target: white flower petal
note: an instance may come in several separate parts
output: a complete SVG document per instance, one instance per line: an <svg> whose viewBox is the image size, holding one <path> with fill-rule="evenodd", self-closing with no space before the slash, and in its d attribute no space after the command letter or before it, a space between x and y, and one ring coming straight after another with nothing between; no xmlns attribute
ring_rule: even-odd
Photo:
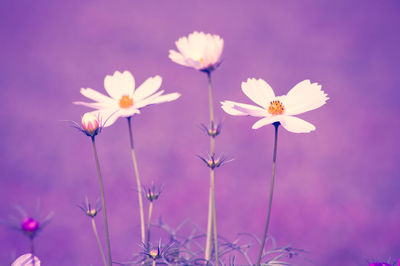
<svg viewBox="0 0 400 266"><path fill-rule="evenodd" d="M133 97L134 102L139 101L149 96L159 89L161 85L162 81L162 79L159 75L149 78L138 87L135 91Z"/></svg>
<svg viewBox="0 0 400 266"><path fill-rule="evenodd" d="M120 117L130 117L134 115L135 114L140 114L140 112L137 108L133 107L132 108L126 109L120 109L119 112Z"/></svg>
<svg viewBox="0 0 400 266"><path fill-rule="evenodd" d="M281 121L281 125L287 130L294 133L307 133L311 131L315 130L315 126L308 122L299 118L292 116L283 116L283 118Z"/></svg>
<svg viewBox="0 0 400 266"><path fill-rule="evenodd" d="M180 37L175 43L178 50L184 57L188 56L190 53L190 48L188 42L188 38L186 37Z"/></svg>
<svg viewBox="0 0 400 266"><path fill-rule="evenodd" d="M104 84L105 88L107 92L112 98L116 100L120 100L122 96L126 95L132 98L133 96L135 84L134 78L130 72L129 71L125 71L122 73L116 70L112 77L108 75L105 77Z"/></svg>
<svg viewBox="0 0 400 266"><path fill-rule="evenodd" d="M174 50L169 50L169 58L174 62L181 65L188 66L185 61L185 57L181 54Z"/></svg>
<svg viewBox="0 0 400 266"><path fill-rule="evenodd" d="M223 101L225 102L221 102L222 106L222 108L226 113L239 116L248 115L258 117L267 116L269 115L267 111L257 106L253 105L246 104L234 102L232 101Z"/></svg>
<svg viewBox="0 0 400 266"><path fill-rule="evenodd" d="M156 104L165 102L169 102L178 99L181 95L178 93L169 93L171 94L162 95L155 98L151 100L148 104Z"/></svg>
<svg viewBox="0 0 400 266"><path fill-rule="evenodd" d="M290 115L294 115L302 113L319 108L320 107L325 104L328 99L327 95L321 89L321 85L315 83L311 83L310 80L304 80L293 87L288 93L285 100L284 105L286 109L284 114Z"/></svg>
<svg viewBox="0 0 400 266"><path fill-rule="evenodd" d="M99 119L99 124L103 127L108 127L112 125L118 118L122 116L120 112L122 110L120 109L99 109L101 110L96 110L88 113L91 114L92 114L98 117Z"/></svg>
<svg viewBox="0 0 400 266"><path fill-rule="evenodd" d="M82 95L90 99L98 102L113 103L114 101L115 100L111 98L90 88L81 88L80 92L81 92Z"/></svg>
<svg viewBox="0 0 400 266"><path fill-rule="evenodd" d="M272 89L269 84L262 79L257 79L259 80L252 78L253 79L248 78L247 82L242 82L242 91L253 101L266 109L270 104L270 103L275 97L275 95Z"/></svg>
<svg viewBox="0 0 400 266"><path fill-rule="evenodd" d="M33 265L40 266L41 264L40 259L39 261L38 257L34 256L30 253L29 253L22 255L15 260L11 265L12 266L29 266Z"/></svg>
<svg viewBox="0 0 400 266"><path fill-rule="evenodd" d="M258 129L266 125L271 124L275 122L279 122L284 118L281 116L271 116L269 117L265 117L259 120L255 123L253 124L252 129Z"/></svg>
<svg viewBox="0 0 400 266"><path fill-rule="evenodd" d="M109 102L98 102L90 103L77 101L72 103L75 104L80 105L96 109L104 109L115 108L117 107L117 103L115 101L113 102L107 103Z"/></svg>
<svg viewBox="0 0 400 266"><path fill-rule="evenodd" d="M141 108L149 104L155 99L161 95L164 91L165 90L161 90L150 96L135 103L134 102L134 107L137 109Z"/></svg>

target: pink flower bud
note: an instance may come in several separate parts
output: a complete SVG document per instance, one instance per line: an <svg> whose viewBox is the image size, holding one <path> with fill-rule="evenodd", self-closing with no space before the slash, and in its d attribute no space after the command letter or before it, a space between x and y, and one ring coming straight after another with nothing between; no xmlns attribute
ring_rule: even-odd
<svg viewBox="0 0 400 266"><path fill-rule="evenodd" d="M25 232L29 233L33 233L37 231L39 227L39 222L34 219L30 217L28 217L24 219L21 225L22 230Z"/></svg>
<svg viewBox="0 0 400 266"><path fill-rule="evenodd" d="M91 113L85 113L82 118L82 127L86 134L90 136L95 136L99 128L99 121L97 116Z"/></svg>

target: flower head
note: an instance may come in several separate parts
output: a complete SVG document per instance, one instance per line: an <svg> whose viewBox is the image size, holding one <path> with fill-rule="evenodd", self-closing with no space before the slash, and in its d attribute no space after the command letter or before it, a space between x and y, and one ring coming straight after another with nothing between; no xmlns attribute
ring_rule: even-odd
<svg viewBox="0 0 400 266"><path fill-rule="evenodd" d="M82 116L82 121L80 126L76 121L66 120L66 122L71 122L73 127L90 137L93 138L101 132L104 127L105 124L111 116L113 114L111 114L103 120L102 113L98 113L88 112Z"/></svg>
<svg viewBox="0 0 400 266"><path fill-rule="evenodd" d="M229 160L224 156L215 156L215 154L211 154L213 155L208 156L208 158L203 158L205 157L198 156L208 167L212 169L212 170L221 166L227 163L228 162L232 161L234 159Z"/></svg>
<svg viewBox="0 0 400 266"><path fill-rule="evenodd" d="M12 266L30 266L32 265L39 266L41 265L40 261L37 257L30 253L29 253L22 255L15 260L11 265Z"/></svg>
<svg viewBox="0 0 400 266"><path fill-rule="evenodd" d="M85 133L89 136L92 136L97 135L98 132L100 128L100 125L98 117L92 113L85 113L82 118L82 128Z"/></svg>
<svg viewBox="0 0 400 266"><path fill-rule="evenodd" d="M148 188L144 187L143 190L145 196L148 201L152 202L158 199L162 191L162 186L160 186L157 190L156 187L153 182L152 185L149 187Z"/></svg>
<svg viewBox="0 0 400 266"><path fill-rule="evenodd" d="M13 229L17 230L21 232L28 237L32 239L36 237L47 225L50 221L54 213L49 213L45 219L36 218L40 216L38 212L34 215L30 215L21 207L16 205L15 207L19 214L18 216L10 215L8 220L3 222Z"/></svg>
<svg viewBox="0 0 400 266"><path fill-rule="evenodd" d="M39 222L33 218L31 217L27 217L22 221L21 226L22 231L29 235L34 234L38 231L39 227Z"/></svg>
<svg viewBox="0 0 400 266"><path fill-rule="evenodd" d="M138 110L148 105L172 101L180 97L180 94L174 93L163 95L164 90L156 92L160 87L163 79L159 76L156 76L149 78L137 88L135 90L135 79L129 71L125 71L122 73L117 71L111 76L107 75L105 78L104 85L109 96L107 96L89 88L81 88L81 94L94 101L93 103L81 102L74 102L74 104L83 105L98 110L90 112L96 115L100 114L103 117L108 117L103 126L107 127L111 125L120 117L130 117L141 112Z"/></svg>
<svg viewBox="0 0 400 266"><path fill-rule="evenodd" d="M101 208L100 201L98 200L93 208L89 202L87 196L85 199L85 203L81 205L78 205L78 206L88 217L93 218L101 211Z"/></svg>
<svg viewBox="0 0 400 266"><path fill-rule="evenodd" d="M220 59L222 54L224 43L223 39L216 35L206 34L202 32L195 31L187 36L189 37L182 37L175 42L178 52L174 50L169 50L169 58L176 63L185 66L189 67L206 72L210 72L218 67L220 63Z"/></svg>
<svg viewBox="0 0 400 266"><path fill-rule="evenodd" d="M303 113L316 109L325 104L328 99L327 94L321 90L321 85L305 80L294 86L286 95L280 96L276 96L271 87L262 79L250 79L242 83L242 92L258 105L253 105L228 101L221 102L223 110L229 114L239 116L247 115L249 116L262 117L252 127L254 130L266 125L278 122L288 131L296 133L307 133L316 129L312 124L294 116Z"/></svg>
<svg viewBox="0 0 400 266"><path fill-rule="evenodd" d="M201 124L201 129L209 136L213 138L214 138L220 134L222 127L222 123L218 123L215 125L216 124L212 121L211 120L210 125L208 128L205 124Z"/></svg>

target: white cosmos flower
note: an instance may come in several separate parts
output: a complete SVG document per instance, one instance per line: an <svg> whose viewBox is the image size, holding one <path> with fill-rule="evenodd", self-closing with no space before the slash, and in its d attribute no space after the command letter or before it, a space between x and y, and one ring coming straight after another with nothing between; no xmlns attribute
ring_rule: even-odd
<svg viewBox="0 0 400 266"><path fill-rule="evenodd" d="M189 67L204 71L209 72L215 69L220 63L220 58L222 54L224 42L220 36L216 35L206 34L202 32L195 31L187 37L182 37L175 42L178 52L174 50L169 50L169 58L176 63Z"/></svg>
<svg viewBox="0 0 400 266"><path fill-rule="evenodd" d="M321 89L321 85L305 80L297 84L289 91L287 95L279 96L275 96L274 92L270 86L263 79L248 79L247 82L242 82L242 91L254 102L259 106L227 101L221 102L223 110L229 114L240 116L246 115L258 117L262 117L251 128L256 129L275 122L279 122L288 131L296 133L306 133L315 130L315 126L310 123L294 116L312 110L316 109L324 105L329 98Z"/></svg>
<svg viewBox="0 0 400 266"><path fill-rule="evenodd" d="M35 256L34 257L31 253L27 253L27 254L22 255L15 260L11 265L12 266L29 266L33 265L40 266L41 264L40 260Z"/></svg>
<svg viewBox="0 0 400 266"><path fill-rule="evenodd" d="M139 109L148 105L172 101L180 97L180 93L173 93L162 95L165 90L157 91L160 87L163 79L158 75L148 79L135 89L135 79L129 71L124 71L123 73L116 71L112 76L106 75L104 82L104 86L109 96L107 96L89 88L81 88L81 94L94 101L93 103L79 102L74 102L74 104L82 105L97 109L97 110L90 113L106 118L104 127L107 127L111 125L120 117L129 117L140 113Z"/></svg>

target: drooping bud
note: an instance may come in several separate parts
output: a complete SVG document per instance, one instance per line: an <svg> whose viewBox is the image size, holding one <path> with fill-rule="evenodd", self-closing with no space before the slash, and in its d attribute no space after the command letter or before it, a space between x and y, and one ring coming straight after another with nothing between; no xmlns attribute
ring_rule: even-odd
<svg viewBox="0 0 400 266"><path fill-rule="evenodd" d="M82 118L82 128L87 135L92 137L96 135L98 133L100 125L98 117L92 113L85 113Z"/></svg>

